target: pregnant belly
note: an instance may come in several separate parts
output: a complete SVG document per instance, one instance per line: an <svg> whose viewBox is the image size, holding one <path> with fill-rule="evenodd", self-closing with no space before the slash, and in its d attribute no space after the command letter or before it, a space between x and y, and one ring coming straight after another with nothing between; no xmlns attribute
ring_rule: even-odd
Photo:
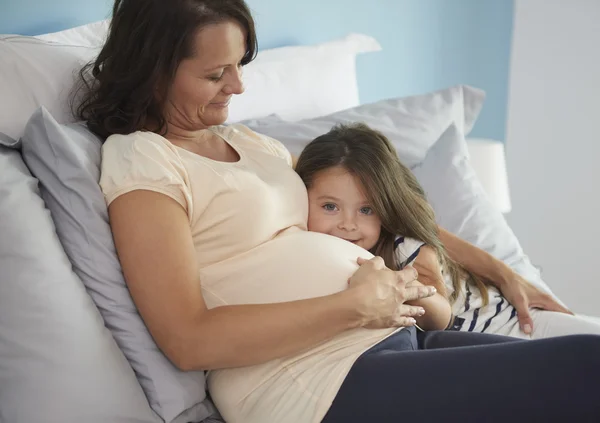
<svg viewBox="0 0 600 423"><path fill-rule="evenodd" d="M228 260L203 268L200 272L200 278L206 303L209 308L226 304L252 304L290 301L323 296L339 292L347 288L348 279L358 268L356 261L358 257L371 258L372 254L362 248L341 239L327 235L299 230L294 228L287 231L258 247Z"/></svg>

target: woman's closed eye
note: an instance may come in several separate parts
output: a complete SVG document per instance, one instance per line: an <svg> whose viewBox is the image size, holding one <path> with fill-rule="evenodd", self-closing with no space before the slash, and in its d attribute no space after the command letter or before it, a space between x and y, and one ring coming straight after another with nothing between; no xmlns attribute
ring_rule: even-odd
<svg viewBox="0 0 600 423"><path fill-rule="evenodd" d="M210 75L209 74L208 79L214 82L218 82L222 80L225 74L226 70L227 69L223 69L219 74ZM236 65L238 69L239 70L241 70L243 68L243 64L240 62Z"/></svg>
<svg viewBox="0 0 600 423"><path fill-rule="evenodd" d="M209 74L208 79L214 82L219 82L223 77L225 72L224 71L219 74L215 75L210 75Z"/></svg>

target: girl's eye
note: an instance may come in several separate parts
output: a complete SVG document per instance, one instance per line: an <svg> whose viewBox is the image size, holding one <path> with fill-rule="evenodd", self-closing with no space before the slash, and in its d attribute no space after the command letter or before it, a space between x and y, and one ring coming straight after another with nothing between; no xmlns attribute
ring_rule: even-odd
<svg viewBox="0 0 600 423"><path fill-rule="evenodd" d="M367 215L372 215L373 213L373 212L372 208L368 207L363 207L360 209L360 213Z"/></svg>
<svg viewBox="0 0 600 423"><path fill-rule="evenodd" d="M335 211L337 208L335 204L331 203L326 203L328 204L324 204L323 207L326 211Z"/></svg>

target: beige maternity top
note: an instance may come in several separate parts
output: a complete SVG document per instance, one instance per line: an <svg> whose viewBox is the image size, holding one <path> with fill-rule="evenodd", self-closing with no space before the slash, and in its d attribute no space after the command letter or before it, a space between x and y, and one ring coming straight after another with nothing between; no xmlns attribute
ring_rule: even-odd
<svg viewBox="0 0 600 423"><path fill-rule="evenodd" d="M124 193L138 189L152 190L173 198L187 211L200 271L199 279L208 308L225 305L281 302L327 295L346 289L349 276L356 270L357 256L372 257L369 253L356 245L334 237L306 231L308 205L305 187L292 168L290 155L280 143L240 125L211 127L211 129L239 152L240 160L234 163L220 162L205 158L178 147L159 135L147 132L111 136L104 145L101 184L108 203ZM208 377L209 391L227 423L318 423L323 418L349 370L360 354L392 333L394 329L377 330L357 329L343 333L304 352L252 366L212 371Z"/></svg>

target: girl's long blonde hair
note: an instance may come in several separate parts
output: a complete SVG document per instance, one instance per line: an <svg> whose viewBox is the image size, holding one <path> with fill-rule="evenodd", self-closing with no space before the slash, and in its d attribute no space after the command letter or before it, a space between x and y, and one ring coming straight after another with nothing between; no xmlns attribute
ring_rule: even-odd
<svg viewBox="0 0 600 423"><path fill-rule="evenodd" d="M327 133L315 139L305 147L298 160L296 170L308 189L318 172L340 165L360 180L373 209L381 221L381 235L376 245L371 249L371 253L381 256L389 268L399 270L394 259L394 241L397 234L420 240L436 251L442 269L451 278L454 291L449 299L453 303L461 291L461 280L465 278L479 289L484 299L484 305L488 303L488 289L481 279L450 259L439 237L439 232L433 209L428 202L424 191L411 171L401 163L393 146L383 134L370 128L364 124L338 125Z"/></svg>

